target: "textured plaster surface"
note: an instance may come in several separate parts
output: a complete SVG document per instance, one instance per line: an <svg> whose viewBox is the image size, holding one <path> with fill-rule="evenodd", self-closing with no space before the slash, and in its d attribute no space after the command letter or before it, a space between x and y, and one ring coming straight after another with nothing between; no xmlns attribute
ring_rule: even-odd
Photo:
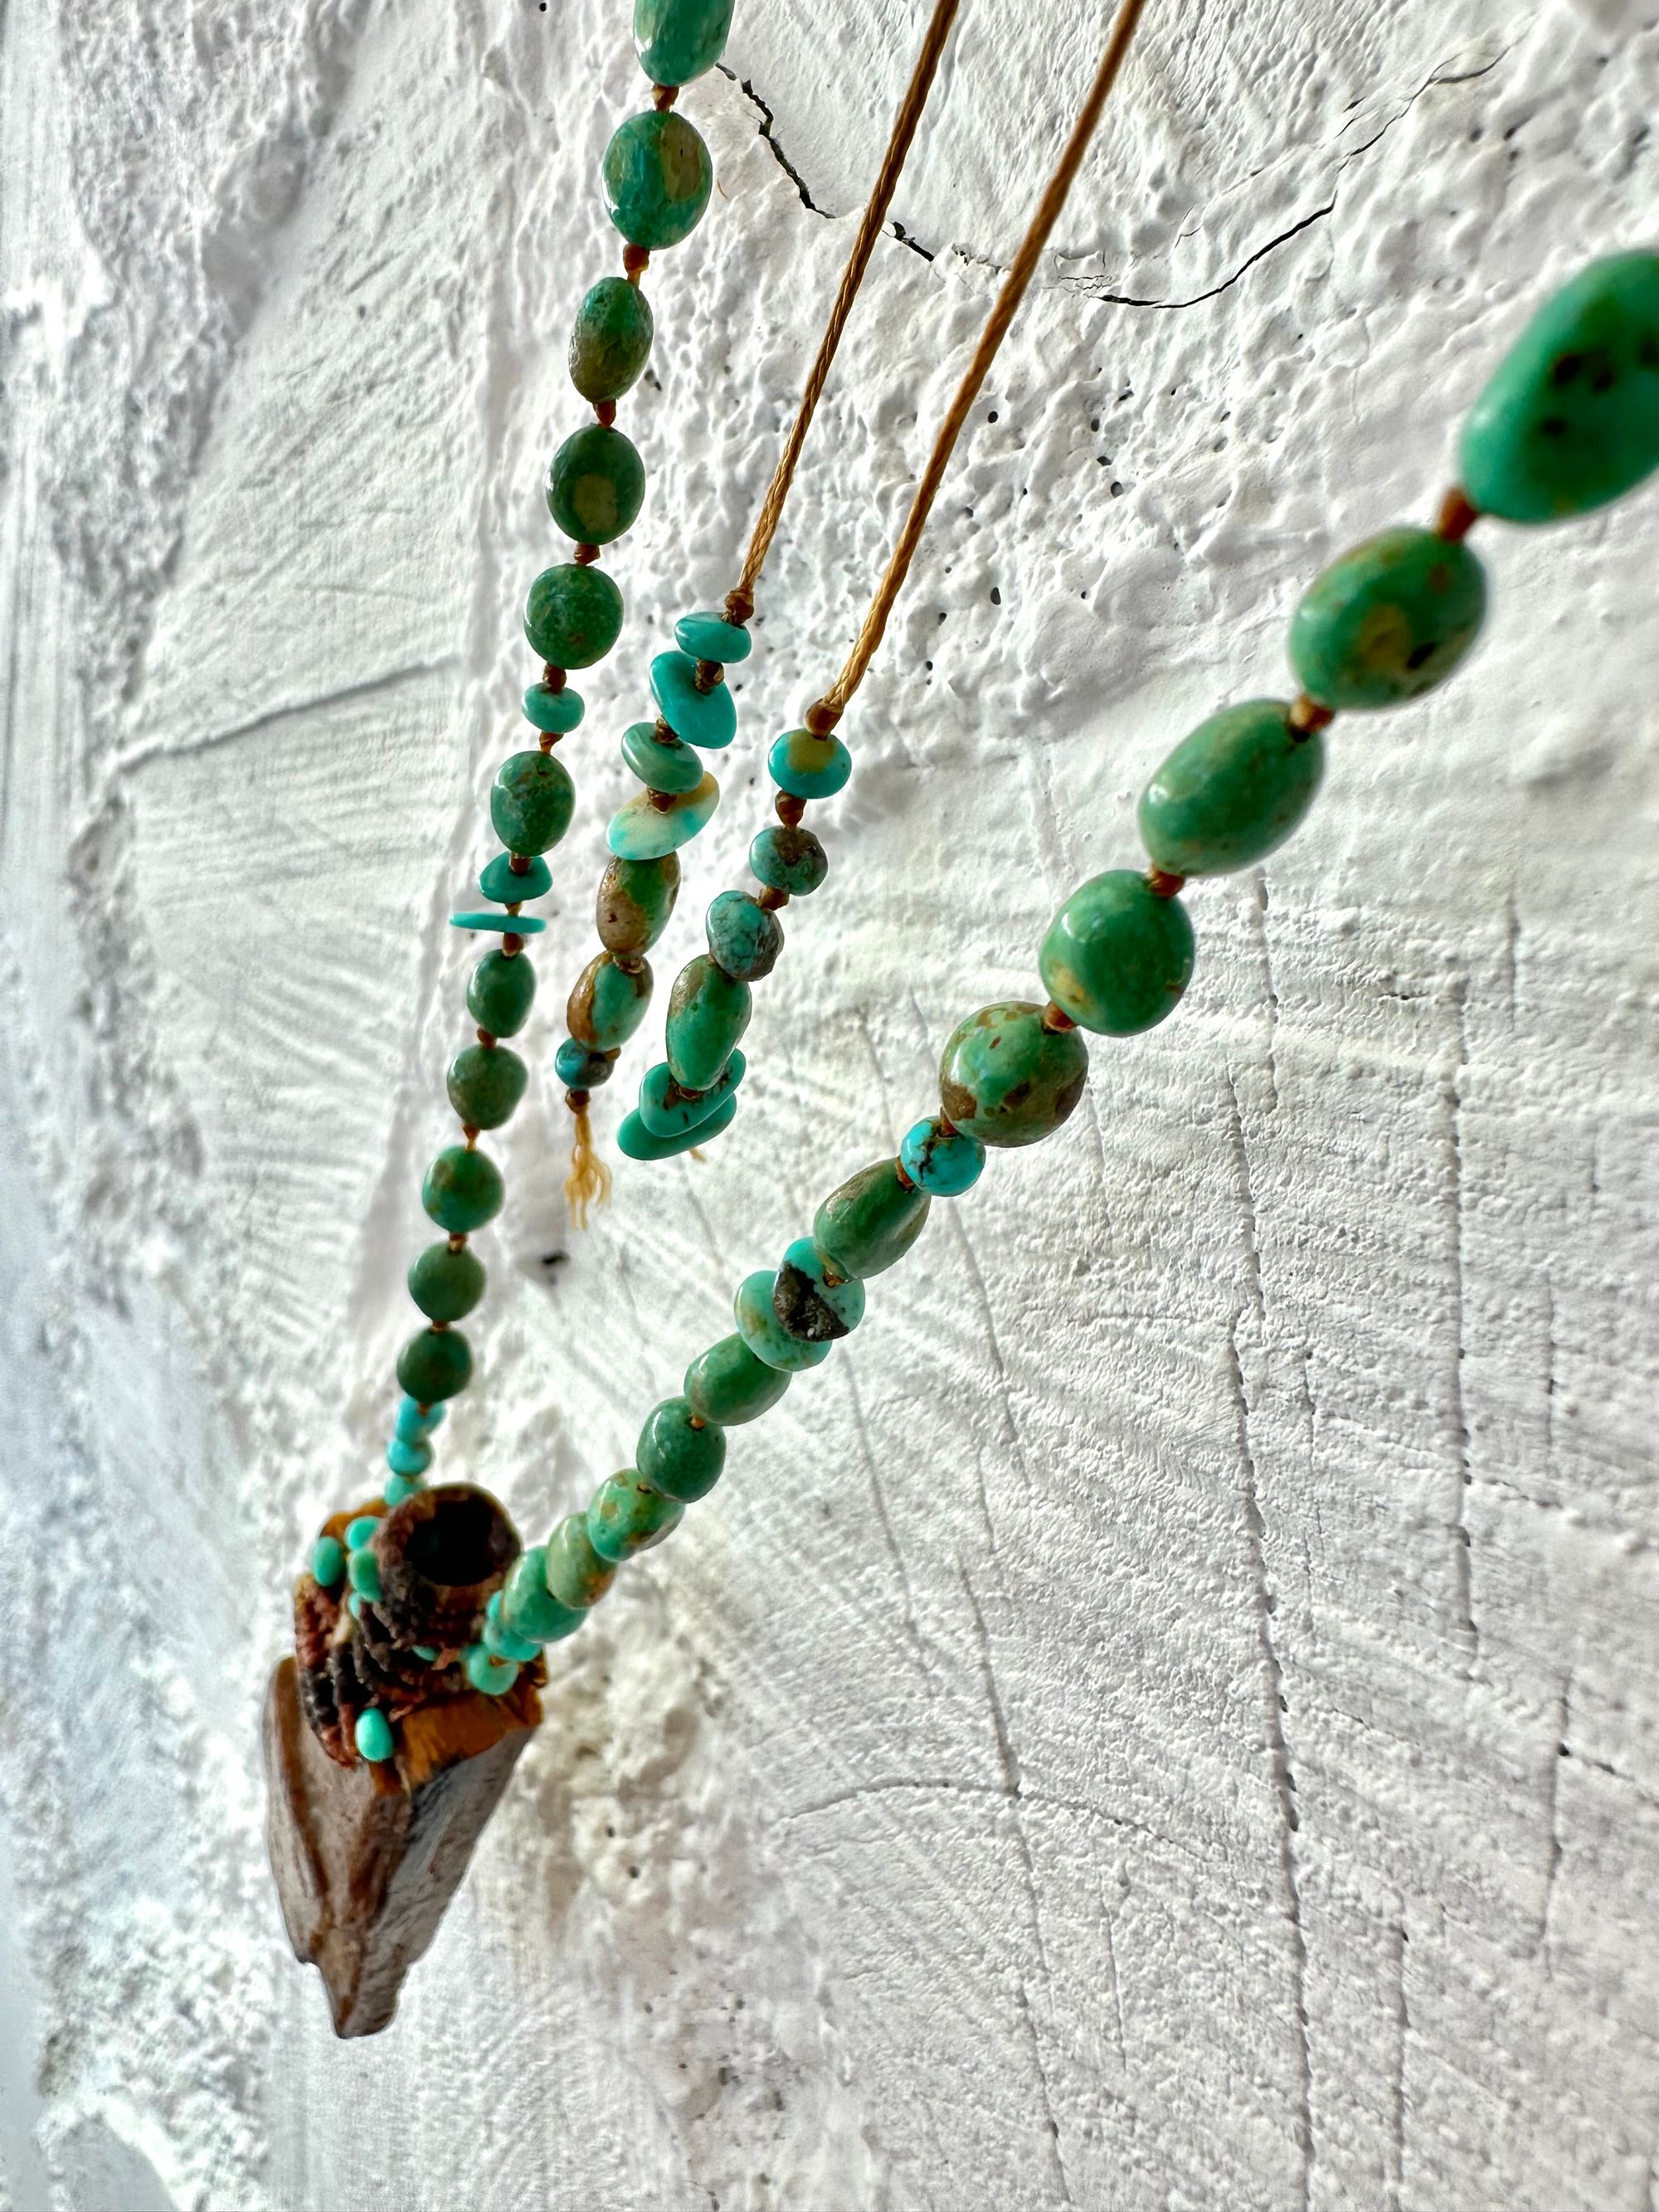
<svg viewBox="0 0 1659 2212"><path fill-rule="evenodd" d="M1486 538L1495 611L1478 659L1431 704L1338 726L1327 789L1301 838L1263 869L1192 893L1196 979L1166 1026L1097 1052L1085 1102L1063 1135L998 1161L907 1267L881 1278L868 1321L763 1424L733 1435L729 1474L556 1657L549 1720L387 2035L332 2040L316 1981L286 1954L263 1863L256 1711L284 1632L284 1586L317 1520L374 1486L422 1167L451 1124L441 1103L469 952L444 926L488 849L481 798L516 741L516 607L554 539L538 492L550 445L578 415L562 349L578 290L613 264L595 173L609 130L641 100L620 9L597 0L12 0L0 20L0 2197L15 2212L1653 2212L1659 2142L1659 490L1610 517ZM775 1259L819 1196L933 1102L931 1068L954 1021L1030 984L1036 943L1066 889L1131 860L1137 790L1194 720L1237 696L1280 689L1283 629L1301 582L1355 536L1429 511L1485 368L1556 279L1659 228L1659 41L1652 6L1503 5L1502 0L1155 0L1119 106L974 423L876 672L848 718L859 771L826 811L834 871L759 999L750 1078L732 1136L696 1161L619 1176L616 1202L585 1237L563 1213L556 1015L588 938L605 814L629 787L613 744L674 614L728 585L915 37L913 10L741 0L731 66L692 88L685 109L707 133L719 190L704 227L651 287L654 374L624 405L650 470L648 506L611 563L630 603L623 647L583 682L578 824L558 855L526 1106L498 1147L512 1192L476 1334L486 1381L443 1435L443 1466L489 1484L534 1536L625 1462L641 1416L727 1322L730 1292ZM725 794L658 961L659 1000L763 807L761 744L822 685L876 563L1100 35L1100 9L967 0L948 100L879 251L763 593Z"/></svg>

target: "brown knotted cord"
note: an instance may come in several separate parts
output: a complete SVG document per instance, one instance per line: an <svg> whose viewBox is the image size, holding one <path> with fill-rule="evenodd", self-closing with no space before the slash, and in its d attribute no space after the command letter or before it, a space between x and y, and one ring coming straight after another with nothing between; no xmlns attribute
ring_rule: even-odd
<svg viewBox="0 0 1659 2212"><path fill-rule="evenodd" d="M900 535L851 652L836 681L805 717L808 726L823 733L833 727L861 680L883 637L893 606L906 578L953 450L983 382L1026 291L1073 184L1145 8L1146 0L1121 0L1100 65L1062 154L1019 248L939 431Z"/></svg>
<svg viewBox="0 0 1659 2212"><path fill-rule="evenodd" d="M738 581L726 604L732 621L745 623L754 609L754 592L781 517L805 441L875 246L884 228L888 211L957 16L960 0L937 0L836 297L787 440L757 519Z"/></svg>

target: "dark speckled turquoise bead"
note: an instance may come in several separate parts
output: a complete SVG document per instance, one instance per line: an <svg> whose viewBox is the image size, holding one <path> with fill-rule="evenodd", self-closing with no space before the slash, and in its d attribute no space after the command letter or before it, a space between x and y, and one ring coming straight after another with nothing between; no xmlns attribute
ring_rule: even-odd
<svg viewBox="0 0 1659 2212"><path fill-rule="evenodd" d="M738 664L747 659L752 647L748 630L712 612L694 612L680 618L675 625L675 640L680 649L696 660L706 660L724 665Z"/></svg>
<svg viewBox="0 0 1659 2212"><path fill-rule="evenodd" d="M555 1073L560 1083L568 1089L590 1090L599 1088L610 1080L616 1064L614 1056L592 1050L575 1039L566 1037L559 1046L555 1057Z"/></svg>
<svg viewBox="0 0 1659 2212"><path fill-rule="evenodd" d="M529 1014L534 999L536 978L532 963L522 954L509 955L497 950L484 956L473 972L468 986L466 1001L469 1011L478 1025L497 1037L511 1036L521 1029Z"/></svg>
<svg viewBox="0 0 1659 2212"><path fill-rule="evenodd" d="M589 1609L606 1594L615 1577L615 1564L597 1553L588 1535L586 1515L579 1514L567 1517L559 1526L545 1547L544 1577L549 1593L562 1604L576 1609Z"/></svg>
<svg viewBox="0 0 1659 2212"><path fill-rule="evenodd" d="M611 221L629 243L653 252L678 244L693 231L706 209L713 185L713 169L708 149L695 128L682 116L672 112L653 112L629 118L613 135L604 158L603 173Z"/></svg>
<svg viewBox="0 0 1659 2212"><path fill-rule="evenodd" d="M789 1374L820 1364L831 1350L831 1340L796 1337L785 1328L775 1310L773 1300L776 1278L771 1270L759 1270L745 1278L735 1294L733 1310L740 1337L753 1354L769 1367Z"/></svg>
<svg viewBox="0 0 1659 2212"><path fill-rule="evenodd" d="M653 696L669 726L684 743L705 750L721 750L731 744L736 728L735 704L730 689L723 681L702 690L696 682L697 663L684 653L675 651L657 655L651 663L649 681Z"/></svg>
<svg viewBox="0 0 1659 2212"><path fill-rule="evenodd" d="M655 1545L671 1533L683 1517L683 1507L641 1480L630 1468L607 1480L596 1492L585 1516L587 1534L593 1548L602 1559L617 1564Z"/></svg>
<svg viewBox="0 0 1659 2212"><path fill-rule="evenodd" d="M580 1626L585 1616L581 1608L563 1605L551 1595L545 1582L546 1547L535 1547L522 1553L508 1572L502 1591L501 1620L510 1633L539 1644L563 1639Z"/></svg>
<svg viewBox="0 0 1659 2212"><path fill-rule="evenodd" d="M659 738L654 724L641 721L630 726L624 732L619 747L626 764L649 788L675 793L693 790L701 783L706 769L698 755L672 733Z"/></svg>
<svg viewBox="0 0 1659 2212"><path fill-rule="evenodd" d="M864 1281L891 1267L908 1252L924 1226L931 1203L927 1194L900 1181L896 1159L884 1159L861 1170L822 1201L812 1224L812 1239L839 1273Z"/></svg>
<svg viewBox="0 0 1659 2212"><path fill-rule="evenodd" d="M558 736L569 733L580 725L584 714L584 702L580 694L567 685L556 690L544 683L531 686L524 694L523 707L525 716L536 729Z"/></svg>
<svg viewBox="0 0 1659 2212"><path fill-rule="evenodd" d="M687 1091L704 1091L714 1085L748 1025L753 1004L749 985L726 974L708 955L702 955L689 962L677 978L672 993L665 1028L666 1060L677 1083Z"/></svg>
<svg viewBox="0 0 1659 2212"><path fill-rule="evenodd" d="M787 1249L774 1281L773 1303L775 1316L791 1337L817 1341L832 1341L846 1335L861 1322L866 1304L862 1281L836 1271L811 1237L796 1239Z"/></svg>
<svg viewBox="0 0 1659 2212"><path fill-rule="evenodd" d="M602 278L586 295L574 325L569 350L569 370L573 383L584 398L595 404L620 398L635 383L649 356L653 336L653 317L649 304L640 288L622 276Z"/></svg>
<svg viewBox="0 0 1659 2212"><path fill-rule="evenodd" d="M486 1286L486 1270L471 1249L453 1250L446 1242L427 1246L410 1267L406 1282L412 1301L429 1320L452 1322L464 1318L479 1302ZM404 1473L424 1472L424 1465L395 1470Z"/></svg>
<svg viewBox="0 0 1659 2212"><path fill-rule="evenodd" d="M901 1145L900 1159L906 1173L917 1186L932 1195L955 1196L965 1193L979 1178L986 1157L983 1145L933 1116L914 1124Z"/></svg>
<svg viewBox="0 0 1659 2212"><path fill-rule="evenodd" d="M569 562L551 567L535 578L527 598L524 627L527 642L543 660L562 668L582 668L599 661L612 648L621 630L623 611L623 596L612 580L594 566Z"/></svg>
<svg viewBox="0 0 1659 2212"><path fill-rule="evenodd" d="M961 1024L947 1042L941 1063L941 1099L945 1115L957 1128L989 1146L1009 1146L1034 1143L1053 1133L1068 1118L1082 1095L1087 1073L1087 1050L1076 1029L1050 1030L1042 1024L1041 1006L1026 1002L1003 1002L981 1010Z"/></svg>
<svg viewBox="0 0 1659 2212"><path fill-rule="evenodd" d="M537 856L556 845L568 831L574 805L574 787L568 770L553 755L527 750L511 756L501 767L490 792L491 823L510 854L526 857Z"/></svg>
<svg viewBox="0 0 1659 2212"><path fill-rule="evenodd" d="M1319 787L1324 768L1324 748L1317 732L1302 732L1291 722L1288 705L1272 700L1250 700L1225 709L1203 721L1166 757L1141 796L1138 818L1147 852L1157 866L1172 875L1196 878L1249 867L1276 848L1301 823Z"/></svg>
<svg viewBox="0 0 1659 2212"><path fill-rule="evenodd" d="M706 1091L695 1094L684 1093L676 1083L665 1061L653 1066L641 1081L638 1114L646 1131L657 1138L670 1138L705 1123L742 1081L746 1064L742 1050L734 1048L716 1082Z"/></svg>
<svg viewBox="0 0 1659 2212"><path fill-rule="evenodd" d="M498 1128L509 1120L520 1102L527 1085L527 1069L523 1060L508 1048L499 1044L489 1047L477 1044L462 1049L451 1063L447 1073L447 1092L452 1106L465 1127L483 1130Z"/></svg>
<svg viewBox="0 0 1659 2212"><path fill-rule="evenodd" d="M1471 647L1485 617L1486 588L1482 567L1469 549L1422 529L1398 526L1351 549L1317 577L1295 611L1290 630L1289 654L1299 682L1315 700L1334 709L1376 709L1417 697L1450 674Z"/></svg>
<svg viewBox="0 0 1659 2212"><path fill-rule="evenodd" d="M738 1102L735 1095L726 1095L708 1116L696 1126L668 1135L653 1134L637 1109L625 1116L617 1131L617 1146L627 1157L644 1163L660 1162L710 1143L728 1127L735 1115Z"/></svg>
<svg viewBox="0 0 1659 2212"><path fill-rule="evenodd" d="M808 896L822 884L828 874L828 860L820 841L803 827L778 825L763 830L751 843L749 858L750 868L760 883L797 896Z"/></svg>
<svg viewBox="0 0 1659 2212"><path fill-rule="evenodd" d="M1582 270L1540 309L1483 391L1465 426L1460 453L1464 489L1479 510L1528 525L1577 515L1604 505L1632 489L1659 465L1659 254L1640 250L1599 259Z"/></svg>
<svg viewBox="0 0 1659 2212"><path fill-rule="evenodd" d="M635 0L634 35L641 67L654 84L678 88L706 72L720 59L729 33L735 0Z"/></svg>
<svg viewBox="0 0 1659 2212"><path fill-rule="evenodd" d="M705 921L709 955L727 975L748 983L769 975L783 949L784 933L776 916L744 892L731 890L720 894L711 904Z"/></svg>
<svg viewBox="0 0 1659 2212"><path fill-rule="evenodd" d="M778 1401L789 1384L789 1375L757 1359L738 1334L725 1337L691 1362L684 1378L684 1395L693 1413L706 1421L724 1427L740 1425L757 1418Z"/></svg>
<svg viewBox="0 0 1659 2212"><path fill-rule="evenodd" d="M783 732L774 743L769 757L769 769L774 781L784 791L805 800L822 799L834 795L845 787L852 772L852 756L844 744L832 734L820 736L803 728Z"/></svg>
<svg viewBox="0 0 1659 2212"><path fill-rule="evenodd" d="M550 467L545 493L547 506L556 525L580 544L605 545L624 533L637 518L645 494L645 474L642 461L632 441L615 428L594 422L574 432L558 447Z"/></svg>
<svg viewBox="0 0 1659 2212"><path fill-rule="evenodd" d="M498 1168L483 1152L453 1145L440 1152L429 1166L422 1184L422 1197L424 1210L437 1224L449 1233L470 1233L488 1223L499 1211L504 1199L504 1185ZM430 1402L411 1389L410 1395L422 1403Z"/></svg>
<svg viewBox="0 0 1659 2212"><path fill-rule="evenodd" d="M1148 1030L1170 1014L1184 992L1194 965L1194 936L1189 919L1177 897L1158 896L1137 871L1115 869L1082 884L1063 905L1043 939L1038 964L1042 981L1054 1003L1079 1025L1097 1033L1126 1036ZM947 1098L946 1113L957 1119Z"/></svg>
<svg viewBox="0 0 1659 2212"><path fill-rule="evenodd" d="M501 854L486 864L479 877L480 890L485 898L505 904L521 903L544 896L551 888L551 872L545 860L538 855L529 857L527 868L522 872L514 872L511 864L514 855Z"/></svg>
<svg viewBox="0 0 1659 2212"><path fill-rule="evenodd" d="M693 1426L694 1409L686 1396L678 1396L659 1403L646 1419L636 1448L636 1471L641 1480L668 1498L680 1503L695 1502L707 1494L719 1480L726 1458L726 1439L723 1426L704 1416L701 1426Z"/></svg>
<svg viewBox="0 0 1659 2212"><path fill-rule="evenodd" d="M592 1050L607 1052L623 1047L639 1027L648 1007L653 990L653 975L648 963L641 957L635 966L625 969L608 950L594 957L579 977L567 1002L567 1026L570 1036Z"/></svg>
<svg viewBox="0 0 1659 2212"><path fill-rule="evenodd" d="M423 1330L407 1341L398 1358L396 1372L400 1387L422 1404L439 1403L458 1395L468 1383L472 1371L472 1356L467 1340L457 1329Z"/></svg>

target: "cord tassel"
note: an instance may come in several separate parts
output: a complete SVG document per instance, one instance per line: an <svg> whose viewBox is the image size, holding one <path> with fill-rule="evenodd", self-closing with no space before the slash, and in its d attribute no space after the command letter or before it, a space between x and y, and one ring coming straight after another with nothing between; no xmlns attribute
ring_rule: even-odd
<svg viewBox="0 0 1659 2212"><path fill-rule="evenodd" d="M578 1107L573 1103L574 1127L571 1165L564 1184L564 1193L574 1226L585 1230L588 1225L591 1206L609 1203L612 1187L611 1170L593 1145L586 1098Z"/></svg>

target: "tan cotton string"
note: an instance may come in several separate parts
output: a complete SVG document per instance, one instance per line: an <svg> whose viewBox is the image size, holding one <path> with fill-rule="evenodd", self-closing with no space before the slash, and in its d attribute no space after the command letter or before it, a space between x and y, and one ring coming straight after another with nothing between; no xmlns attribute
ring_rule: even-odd
<svg viewBox="0 0 1659 2212"><path fill-rule="evenodd" d="M957 441L1025 292L1078 174L1146 3L1145 0L1121 0L1100 65L1063 152L1007 274L993 311L940 428L900 535L848 658L836 682L805 717L809 727L823 732L833 727L858 686L879 645L895 603L908 574Z"/></svg>

